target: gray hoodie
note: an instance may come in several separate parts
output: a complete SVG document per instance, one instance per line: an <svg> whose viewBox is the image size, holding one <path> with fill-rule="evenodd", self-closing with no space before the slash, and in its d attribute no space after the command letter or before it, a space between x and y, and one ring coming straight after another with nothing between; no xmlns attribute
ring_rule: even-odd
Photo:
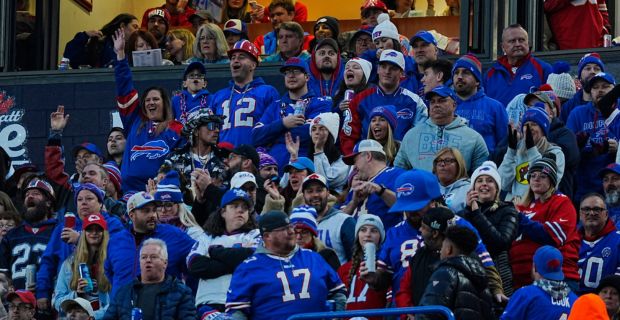
<svg viewBox="0 0 620 320"><path fill-rule="evenodd" d="M433 167L433 161L437 152L446 147L453 147L458 149L461 153L465 161L467 171L470 172L475 168L479 167L484 161L488 159L489 153L486 145L481 135L474 130L468 127L467 119L458 116L448 125L441 127L433 123L430 118L410 129L405 135L403 139L398 153L394 161L394 165L408 170L413 168L426 170L430 172Z"/></svg>

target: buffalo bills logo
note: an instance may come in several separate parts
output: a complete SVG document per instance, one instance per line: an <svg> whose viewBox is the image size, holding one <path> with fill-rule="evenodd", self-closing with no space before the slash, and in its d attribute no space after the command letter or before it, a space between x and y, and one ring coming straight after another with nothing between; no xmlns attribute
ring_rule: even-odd
<svg viewBox="0 0 620 320"><path fill-rule="evenodd" d="M386 52L385 57L398 57L398 53L395 51L391 51L387 53Z"/></svg>
<svg viewBox="0 0 620 320"><path fill-rule="evenodd" d="M402 109L397 112L397 117L400 118L405 119L409 119L413 118L414 114L414 112L410 109Z"/></svg>
<svg viewBox="0 0 620 320"><path fill-rule="evenodd" d="M167 144L162 140L153 140L155 141L150 141L143 145L136 145L131 148L131 158L132 162L141 156L145 156L149 159L153 160L167 155L169 151Z"/></svg>
<svg viewBox="0 0 620 320"><path fill-rule="evenodd" d="M534 77L533 76L532 74L524 74L526 75L522 75L520 78L520 80L530 80Z"/></svg>
<svg viewBox="0 0 620 320"><path fill-rule="evenodd" d="M489 167L481 167L479 170L479 172L486 172L491 170L491 168Z"/></svg>
<svg viewBox="0 0 620 320"><path fill-rule="evenodd" d="M373 33L372 38L375 39L373 38L377 38L381 37L382 31L377 31Z"/></svg>
<svg viewBox="0 0 620 320"><path fill-rule="evenodd" d="M399 197L404 196L408 196L412 194L415 188L414 187L411 183L406 183L396 189L397 195Z"/></svg>
<svg viewBox="0 0 620 320"><path fill-rule="evenodd" d="M97 215L89 215L87 219L90 222L99 221L102 219Z"/></svg>

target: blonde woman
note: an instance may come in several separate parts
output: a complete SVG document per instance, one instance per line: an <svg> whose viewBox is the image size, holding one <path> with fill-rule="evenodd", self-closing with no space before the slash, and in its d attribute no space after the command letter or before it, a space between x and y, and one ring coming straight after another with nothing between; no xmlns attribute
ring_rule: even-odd
<svg viewBox="0 0 620 320"><path fill-rule="evenodd" d="M432 172L437 176L440 184L440 190L448 207L455 212L459 212L460 210L464 209L466 200L466 195L470 185L469 179L466 170L465 160L459 150L455 148L447 147L438 151L433 162L433 168Z"/></svg>
<svg viewBox="0 0 620 320"><path fill-rule="evenodd" d="M394 136L394 132L397 122L396 107L392 105L387 105L385 106L378 106L372 109L370 116L371 121L369 125L367 139L372 139L377 141L381 144L386 155L388 166L392 166L395 157L398 152L400 146L400 142L395 140Z"/></svg>
<svg viewBox="0 0 620 320"><path fill-rule="evenodd" d="M181 28L169 31L166 44L167 55L168 54L167 58L171 61L176 65L184 64L188 60L192 58L193 56L195 37L190 31L186 29Z"/></svg>
<svg viewBox="0 0 620 320"><path fill-rule="evenodd" d="M55 309L61 312L61 306L64 301L80 297L89 301L95 312L95 319L102 319L109 305L111 285L108 279L104 273L104 263L107 257L107 248L109 239L109 235L105 218L99 214L91 214L83 220L83 226L82 233L77 244L74 254L65 260L61 267L56 283L55 292L52 303ZM80 264L86 264L90 276L91 282L81 277L80 268Z"/></svg>
<svg viewBox="0 0 620 320"><path fill-rule="evenodd" d="M201 62L205 64L226 64L230 62L227 56L227 52L229 49L226 39L222 30L216 24L206 23L199 28L196 34L196 40L193 46L193 57L187 62Z"/></svg>

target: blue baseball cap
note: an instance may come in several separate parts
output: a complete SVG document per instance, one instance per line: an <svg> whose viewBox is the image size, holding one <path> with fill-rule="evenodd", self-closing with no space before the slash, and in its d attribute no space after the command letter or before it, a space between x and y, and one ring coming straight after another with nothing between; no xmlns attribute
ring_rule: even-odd
<svg viewBox="0 0 620 320"><path fill-rule="evenodd" d="M286 61L280 69L280 73L284 73L286 69L293 68L301 69L304 73L309 74L309 70L308 65L305 60L301 59L298 57L291 57Z"/></svg>
<svg viewBox="0 0 620 320"><path fill-rule="evenodd" d="M603 72L600 72L595 75L589 80L585 89L589 93L594 83L599 80L602 80L606 82L615 86L616 82L614 78L611 74Z"/></svg>
<svg viewBox="0 0 620 320"><path fill-rule="evenodd" d="M419 31L411 38L410 43L412 44L417 40L419 39L423 41L434 45L437 46L437 41L433 35L429 32L425 30L420 30L422 31Z"/></svg>
<svg viewBox="0 0 620 320"><path fill-rule="evenodd" d="M603 178L605 174L610 173L615 173L619 175L620 175L620 164L616 163L611 163L604 168L600 170L598 174L599 176L599 177Z"/></svg>
<svg viewBox="0 0 620 320"><path fill-rule="evenodd" d="M540 274L543 278L551 280L560 281L564 280L564 275L562 270L563 258L562 254L557 248L547 245L545 245L537 249L534 255L533 260L536 271Z"/></svg>
<svg viewBox="0 0 620 320"><path fill-rule="evenodd" d="M408 211L416 211L420 210L430 203L433 200L442 196L437 177L430 172L424 170L414 169L401 174L396 180L395 184L397 200L389 210L390 213Z"/></svg>
<svg viewBox="0 0 620 320"><path fill-rule="evenodd" d="M438 95L445 98L448 97L452 98L455 102L456 100L456 96L453 90L450 88L446 86L437 86L426 94L426 99L429 100L435 95Z"/></svg>
<svg viewBox="0 0 620 320"><path fill-rule="evenodd" d="M196 61L191 63L186 67L186 68L183 75L183 79L185 80L190 72L194 70L197 70L206 77L206 69L203 63L201 62Z"/></svg>
<svg viewBox="0 0 620 320"><path fill-rule="evenodd" d="M72 151L73 157L75 158L80 150L85 150L89 152L97 155L98 157L103 158L103 154L100 150L96 145L92 143L84 142L74 147Z"/></svg>
<svg viewBox="0 0 620 320"><path fill-rule="evenodd" d="M236 200L242 200L246 202L251 209L252 205L252 202L247 192L239 188L233 188L229 190L222 196L222 197L220 205L222 208Z"/></svg>
<svg viewBox="0 0 620 320"><path fill-rule="evenodd" d="M310 174L315 172L315 168L314 164L309 158L305 157L299 157L296 161L288 164L283 168L284 172L288 172L290 169L294 168L298 170L308 170Z"/></svg>

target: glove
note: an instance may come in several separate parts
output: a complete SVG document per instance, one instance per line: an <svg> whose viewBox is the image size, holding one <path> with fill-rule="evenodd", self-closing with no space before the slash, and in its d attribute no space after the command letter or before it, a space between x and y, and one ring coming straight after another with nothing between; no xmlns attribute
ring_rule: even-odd
<svg viewBox="0 0 620 320"><path fill-rule="evenodd" d="M583 149L583 148L587 143L589 139L589 133L581 131L582 132L577 133L576 137L579 149Z"/></svg>
<svg viewBox="0 0 620 320"><path fill-rule="evenodd" d="M535 146L535 145L530 127L530 125L526 123L525 138L526 149L529 149Z"/></svg>
<svg viewBox="0 0 620 320"><path fill-rule="evenodd" d="M517 148L517 143L518 141L516 129L513 129L511 125L508 125L508 145L510 149L516 150Z"/></svg>

